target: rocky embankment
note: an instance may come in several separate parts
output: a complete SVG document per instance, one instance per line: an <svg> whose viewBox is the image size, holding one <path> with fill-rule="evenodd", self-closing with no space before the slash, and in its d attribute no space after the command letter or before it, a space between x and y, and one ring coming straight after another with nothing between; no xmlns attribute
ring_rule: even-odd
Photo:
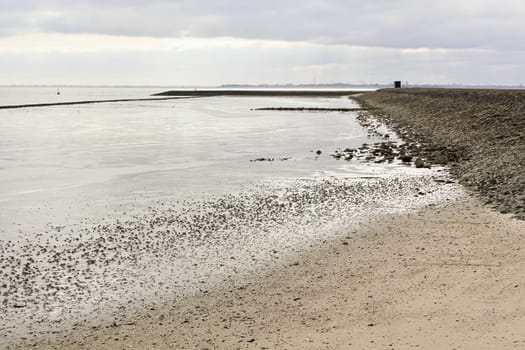
<svg viewBox="0 0 525 350"><path fill-rule="evenodd" d="M378 108L372 112L362 112L373 115L397 132L407 143L408 152L415 157L419 157L432 163L448 165L455 176L467 187L478 191L486 202L504 213L513 213L519 218L525 220L525 90L453 89L415 89L388 89L364 93L355 97L365 108Z"/></svg>

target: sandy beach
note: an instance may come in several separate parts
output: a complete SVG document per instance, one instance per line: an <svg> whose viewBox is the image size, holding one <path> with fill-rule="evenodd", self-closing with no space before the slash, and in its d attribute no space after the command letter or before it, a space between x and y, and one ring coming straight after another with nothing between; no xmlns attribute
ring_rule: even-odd
<svg viewBox="0 0 525 350"><path fill-rule="evenodd" d="M482 206L475 198L467 195L462 199L441 207L431 207L406 215L381 217L345 239L329 242L278 269L265 271L240 285L230 285L201 296L186 299L181 303L150 311L135 320L117 321L111 325L77 332L63 340L37 345L42 349L336 349L520 349L525 347L525 302L523 298L525 291L525 223Z"/></svg>
<svg viewBox="0 0 525 350"><path fill-rule="evenodd" d="M525 222L517 219L523 212L521 165L522 130L513 131L523 118L514 117L511 124L495 129L482 108L468 120L449 117L451 113L436 112L431 115L434 122L427 129L428 115L418 99L423 95L429 109L451 102L451 96L462 101L455 113L467 113L477 106L474 101L493 96L508 97L504 92L453 92L442 100L440 96L445 91L412 91L405 92L371 92L357 97L366 108L377 108L368 117L376 116L407 140L405 152L427 164L446 164L465 187L457 197L404 213L379 214L357 227L349 227L348 232L320 242L301 252L282 257L278 262L241 279L235 279L191 296L166 301L163 305L142 308L137 312L104 318L96 324L73 324L70 329L9 347L13 349L35 348L42 349L413 349L525 349L525 274ZM473 171L494 160L507 159L505 166L485 167L486 171ZM454 129L463 130L460 136L449 131ZM496 116L508 112L493 109ZM500 179L511 179L504 184L499 183ZM521 104L512 105L519 112ZM491 155L486 150L495 145Z"/></svg>

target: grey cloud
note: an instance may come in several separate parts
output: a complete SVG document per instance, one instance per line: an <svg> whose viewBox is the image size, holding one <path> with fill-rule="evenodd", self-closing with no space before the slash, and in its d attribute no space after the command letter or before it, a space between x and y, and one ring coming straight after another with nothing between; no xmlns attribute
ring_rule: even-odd
<svg viewBox="0 0 525 350"><path fill-rule="evenodd" d="M14 5L1 5L0 10L5 14L16 13L16 20L1 20L5 16L0 14L0 23L5 23L4 33L31 31L35 30L66 33L89 33L159 37L182 36L212 37L227 36L255 39L265 39L315 42L367 46L410 48L420 47L525 49L525 35L521 29L522 20L525 16L525 1L507 0L497 2L485 0L450 1L382 0L279 0L254 1L222 0L181 0L177 1L159 0L108 0L70 1L60 0L23 1ZM39 16L44 11L54 11L59 15L55 17Z"/></svg>
<svg viewBox="0 0 525 350"><path fill-rule="evenodd" d="M39 84L131 84L190 85L213 85L225 83L311 83L315 80L320 83L328 82L383 83L398 79L412 83L512 84L520 84L521 65L525 57L525 52L513 52L509 53L486 50L429 50L405 53L398 49L368 48L356 48L316 45L298 46L289 50L276 47L234 47L229 50L217 50L211 47L201 47L180 52L120 52L20 55L16 54L0 55L0 66L5 68L0 78L0 84Z"/></svg>

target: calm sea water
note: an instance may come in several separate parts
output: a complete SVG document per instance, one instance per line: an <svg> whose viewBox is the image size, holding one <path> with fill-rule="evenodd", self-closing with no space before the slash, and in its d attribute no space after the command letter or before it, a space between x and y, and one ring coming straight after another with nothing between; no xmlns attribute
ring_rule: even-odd
<svg viewBox="0 0 525 350"><path fill-rule="evenodd" d="M136 98L148 98L151 94L170 89L168 88L159 88L129 87L124 88L106 87L76 87L22 86L0 86L0 105L18 105L44 103L65 102L89 100L102 100Z"/></svg>
<svg viewBox="0 0 525 350"><path fill-rule="evenodd" d="M292 179L332 175L355 176L369 176L388 171L388 167L367 165L357 162L336 162L328 154L341 147L358 147L364 142L374 142L367 137L367 131L356 122L354 113L326 112L300 112L254 111L260 107L358 107L349 98L287 98L213 97L194 99L115 103L0 110L0 238L12 238L23 232L41 231L46 224L58 224L103 215L108 211L128 205L147 206L149 201L161 198L184 198L205 193L235 192L244 185L267 179ZM55 88L1 88L0 105L41 102L115 98L142 98L159 91L151 88L63 88L57 98ZM250 162L258 158L274 158L275 162ZM311 151L322 150L321 157Z"/></svg>

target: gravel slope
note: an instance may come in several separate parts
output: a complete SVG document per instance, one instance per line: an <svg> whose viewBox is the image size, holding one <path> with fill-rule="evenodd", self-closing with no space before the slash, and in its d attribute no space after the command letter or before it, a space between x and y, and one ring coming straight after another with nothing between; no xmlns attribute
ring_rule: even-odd
<svg viewBox="0 0 525 350"><path fill-rule="evenodd" d="M379 109L369 112L395 130L408 144L408 149L413 155L423 157L432 163L447 164L463 185L480 193L485 203L490 204L503 213L513 213L520 219L525 220L525 90L451 89L411 89L388 89L365 93L355 97L364 107Z"/></svg>

